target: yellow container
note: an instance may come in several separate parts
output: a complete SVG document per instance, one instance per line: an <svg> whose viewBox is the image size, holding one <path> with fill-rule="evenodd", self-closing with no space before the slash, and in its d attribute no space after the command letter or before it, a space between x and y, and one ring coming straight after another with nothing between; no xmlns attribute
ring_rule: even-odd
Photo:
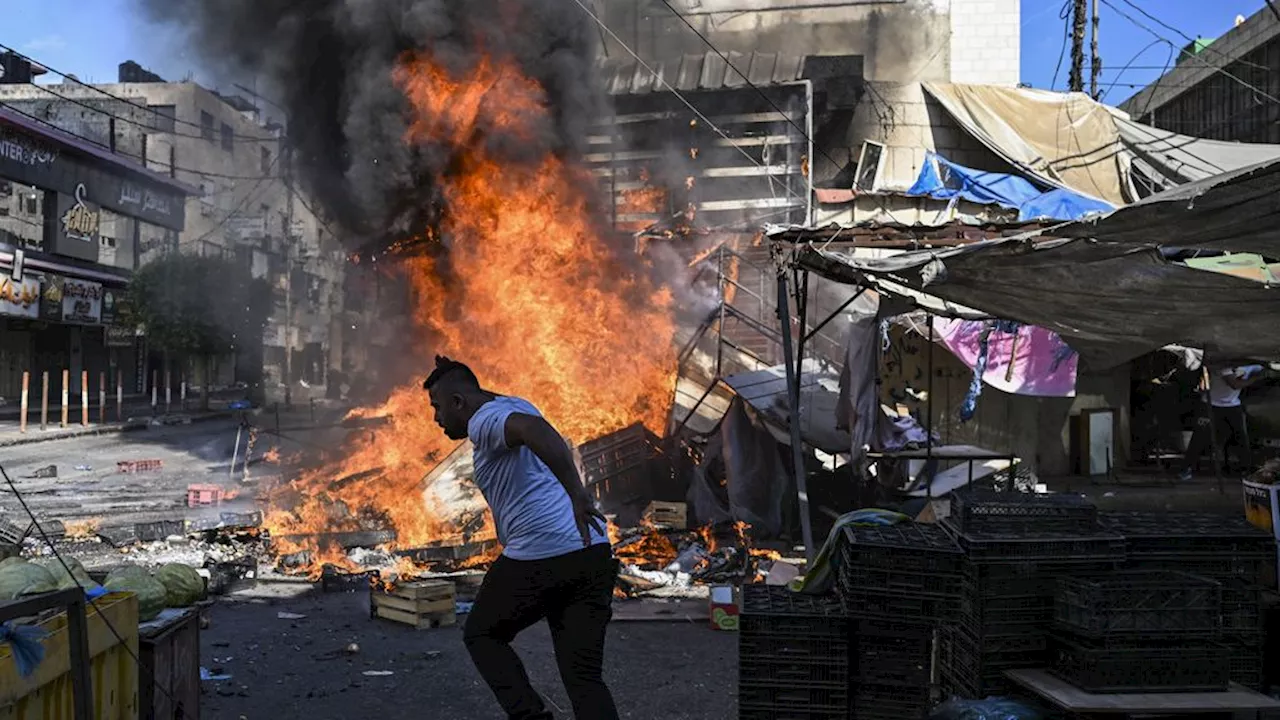
<svg viewBox="0 0 1280 720"><path fill-rule="evenodd" d="M138 651L138 602L133 593L112 593L99 598L87 608L87 630L91 665L92 701L96 720L136 720L138 716L138 666L135 658ZM46 656L33 673L25 679L18 673L9 644L0 644L0 720L72 720L74 712L66 612L40 623L51 634L43 641ZM108 628L108 623L124 638L124 643Z"/></svg>

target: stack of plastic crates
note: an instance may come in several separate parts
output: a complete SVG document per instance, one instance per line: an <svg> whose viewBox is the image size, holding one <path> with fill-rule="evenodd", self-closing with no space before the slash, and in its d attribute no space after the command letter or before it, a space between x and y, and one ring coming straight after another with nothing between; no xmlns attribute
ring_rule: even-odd
<svg viewBox="0 0 1280 720"><path fill-rule="evenodd" d="M965 552L958 620L940 634L938 659L940 680L952 694L975 698L1008 693L1014 688L1004 675L1010 669L1044 667L1048 656L1050 627L1053 617L1054 578L1065 573L1114 569L1123 558L1123 537L1098 527L1096 507L1079 496L966 490L952 494L952 514L941 523Z"/></svg>
<svg viewBox="0 0 1280 720"><path fill-rule="evenodd" d="M1094 575L1067 576L1058 579L1050 663L1052 671L1083 690L1094 693L1210 692L1226 690L1229 678L1227 647L1221 644L1221 585L1215 581L1183 573L1152 571L1128 571Z"/></svg>
<svg viewBox="0 0 1280 720"><path fill-rule="evenodd" d="M791 592L787 588L756 584L744 586L739 629L739 719L744 720L847 720L850 710L850 626L839 599L833 595L817 596Z"/></svg>
<svg viewBox="0 0 1280 720"><path fill-rule="evenodd" d="M857 720L895 720L924 717L930 708L934 638L937 626L952 621L959 600L961 552L949 535L936 526L904 523L892 526L853 526L845 528L838 574L838 587L852 623L851 717Z"/></svg>
<svg viewBox="0 0 1280 720"><path fill-rule="evenodd" d="M1221 585L1222 608L1222 642L1228 649L1232 681L1259 691L1263 685L1263 636L1261 598L1261 578L1265 568L1276 566L1275 543L1268 533L1251 525L1243 518L1209 514L1181 512L1177 513L1103 513L1099 519L1104 526L1126 536L1127 568L1184 572L1217 581Z"/></svg>

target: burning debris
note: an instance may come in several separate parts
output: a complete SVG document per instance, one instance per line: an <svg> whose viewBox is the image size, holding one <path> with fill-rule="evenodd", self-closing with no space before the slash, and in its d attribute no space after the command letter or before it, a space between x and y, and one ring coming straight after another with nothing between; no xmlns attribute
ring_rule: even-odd
<svg viewBox="0 0 1280 720"><path fill-rule="evenodd" d="M707 597L709 585L726 582L755 581L761 579L782 556L775 551L753 547L747 525L739 523L721 528L704 527L694 530L669 529L649 522L637 528L614 532L611 540L622 567L616 596L623 597L658 596L669 597Z"/></svg>

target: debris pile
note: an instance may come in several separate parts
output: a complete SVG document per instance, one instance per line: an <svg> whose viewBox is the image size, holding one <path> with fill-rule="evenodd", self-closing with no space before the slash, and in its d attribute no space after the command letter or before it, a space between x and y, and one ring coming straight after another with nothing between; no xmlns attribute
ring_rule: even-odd
<svg viewBox="0 0 1280 720"><path fill-rule="evenodd" d="M615 553L621 564L616 597L669 597L704 598L709 596L709 585L761 579L781 557L777 551L753 547L748 526L742 523L715 528L708 526L692 530L682 530L646 522L639 527L612 531Z"/></svg>

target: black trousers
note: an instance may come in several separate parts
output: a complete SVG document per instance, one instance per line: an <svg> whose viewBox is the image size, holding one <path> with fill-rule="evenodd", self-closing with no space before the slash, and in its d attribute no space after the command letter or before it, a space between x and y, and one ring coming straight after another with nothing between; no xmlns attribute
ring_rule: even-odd
<svg viewBox="0 0 1280 720"><path fill-rule="evenodd" d="M610 692L601 677L606 628L612 616L612 597L618 569L609 545L601 544L562 556L536 561L519 561L500 556L487 573L465 626L464 641L476 666L510 719L553 717L532 685L519 657L510 645L516 635L545 617L550 627L559 671L577 720L617 720L618 714Z"/></svg>
<svg viewBox="0 0 1280 720"><path fill-rule="evenodd" d="M1215 453L1220 450L1224 472L1227 464L1226 448L1234 442L1237 447L1244 473L1253 471L1251 447L1247 431L1246 418L1243 406L1233 407L1213 407L1210 417L1214 425L1212 435L1216 435L1217 447L1212 449ZM1212 446L1212 438L1208 423L1202 416L1198 421L1184 459L1186 469L1193 469L1205 450Z"/></svg>

